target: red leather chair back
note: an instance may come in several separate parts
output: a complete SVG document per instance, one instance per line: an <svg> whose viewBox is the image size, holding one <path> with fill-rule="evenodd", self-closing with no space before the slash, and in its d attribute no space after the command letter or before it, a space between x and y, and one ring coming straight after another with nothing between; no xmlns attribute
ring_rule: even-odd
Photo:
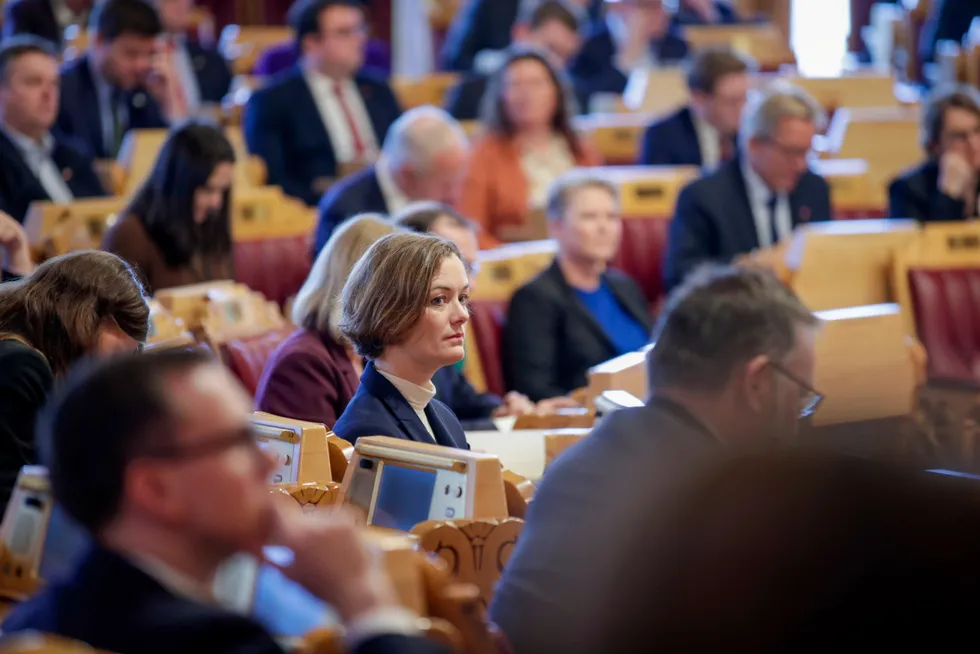
<svg viewBox="0 0 980 654"><path fill-rule="evenodd" d="M617 257L612 263L613 267L617 268L629 275L636 281L646 296L650 305L655 307L663 294L663 282L662 275L664 254L666 247L670 220L666 218L631 218L625 217L623 221L622 239Z"/></svg>
<svg viewBox="0 0 980 654"><path fill-rule="evenodd" d="M940 269L917 268L908 270L914 316L919 338L928 356L928 376L931 381L950 381L980 384L980 268Z"/></svg>
<svg viewBox="0 0 980 654"><path fill-rule="evenodd" d="M506 318L508 302L484 300L472 301L470 313L471 329L480 358L488 391L503 397L507 390L504 378L502 356L502 333Z"/></svg>
<svg viewBox="0 0 980 654"><path fill-rule="evenodd" d="M312 233L304 235L236 242L234 246L234 257L237 281L245 284L253 290L260 292L269 300L283 306L287 300L298 292L310 271L311 264Z"/></svg>
<svg viewBox="0 0 980 654"><path fill-rule="evenodd" d="M233 374L238 378L249 393L254 396L266 364L274 350L294 331L295 327L287 327L256 336L230 341L222 346L222 358Z"/></svg>

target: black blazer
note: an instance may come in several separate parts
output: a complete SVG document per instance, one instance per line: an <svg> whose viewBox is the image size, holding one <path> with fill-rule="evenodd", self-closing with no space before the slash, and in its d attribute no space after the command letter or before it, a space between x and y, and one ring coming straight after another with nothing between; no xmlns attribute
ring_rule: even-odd
<svg viewBox="0 0 980 654"><path fill-rule="evenodd" d="M243 128L249 151L265 160L268 171L268 184L281 186L287 194L302 200L314 207L322 196L314 187L314 182L321 178L334 178L337 174L337 164L329 136L312 94L299 68L294 68L275 78L264 87L253 94L245 108ZM390 87L384 80L362 73L353 78L363 98L379 147L383 141L391 124L401 113L401 108Z"/></svg>
<svg viewBox="0 0 980 654"><path fill-rule="evenodd" d="M503 360L508 387L525 394L533 401L564 395L587 384L587 373L590 368L618 355L613 343L598 321L574 293L574 289L566 282L556 260L552 265L515 293L511 301L503 336ZM604 275L604 280L622 307L648 331L653 327L643 292L631 278L618 271L610 269Z"/></svg>
<svg viewBox="0 0 980 654"><path fill-rule="evenodd" d="M470 0L454 17L440 53L440 63L444 70L466 72L472 69L476 55L482 50L500 50L506 48L511 40L511 29L518 16L520 0Z"/></svg>
<svg viewBox="0 0 980 654"><path fill-rule="evenodd" d="M172 594L155 580L120 556L96 545L85 554L73 574L63 581L47 587L39 594L15 608L2 625L3 632L38 631L81 641L95 648L120 654L173 654L180 652L218 651L230 654L283 654L283 650L263 627L249 618L212 605L195 602ZM443 650L419 638L389 635L372 638L353 650L359 654L429 654Z"/></svg>
<svg viewBox="0 0 980 654"><path fill-rule="evenodd" d="M51 42L59 49L63 46L63 30L57 20L50 0L12 0L5 5L2 37L7 38L19 34L31 34Z"/></svg>
<svg viewBox="0 0 980 654"><path fill-rule="evenodd" d="M432 381L437 390L436 399L442 402L449 407L461 422L471 422L484 421L490 418L492 413L501 403L501 398L491 393L478 393L462 373L454 366L447 366L437 371Z"/></svg>
<svg viewBox="0 0 980 654"><path fill-rule="evenodd" d="M40 182L23 158L20 149L0 130L0 210L9 214L16 220L23 222L31 201L51 200ZM94 168L92 159L83 150L84 146L80 146L71 139L54 134L55 142L52 158L56 166L61 170L69 188L75 198L93 197L107 195Z"/></svg>
<svg viewBox="0 0 980 654"><path fill-rule="evenodd" d="M715 172L691 183L681 191L676 204L674 217L669 227L668 240L664 261L664 285L668 290L679 284L688 273L702 263L708 261L727 263L737 256L759 248L758 234L739 159L735 159L721 167ZM807 171L789 196L793 228L803 223L830 220L832 216L828 183L823 178Z"/></svg>
<svg viewBox="0 0 980 654"><path fill-rule="evenodd" d="M57 127L62 133L74 137L86 145L90 154L99 159L114 158L115 153L108 153L105 147L98 94L87 54L66 65L61 72L61 99ZM158 103L143 88L124 93L128 104L128 129L167 128L168 124Z"/></svg>
<svg viewBox="0 0 980 654"><path fill-rule="evenodd" d="M352 216L362 213L373 213L388 214L389 210L377 178L375 166L371 165L337 182L321 198L318 207L318 222L314 241L313 252L314 259L329 239L334 229Z"/></svg>
<svg viewBox="0 0 980 654"><path fill-rule="evenodd" d="M718 25L738 24L741 20L736 10L730 5L725 2L715 2L715 7L718 12ZM700 15L696 12L687 8L681 8L674 14L673 23L677 25L703 25L705 24Z"/></svg>
<svg viewBox="0 0 980 654"><path fill-rule="evenodd" d="M216 50L204 47L198 43L186 40L185 44L197 82L202 102L219 104L230 89L232 81L232 73L225 58Z"/></svg>
<svg viewBox="0 0 980 654"><path fill-rule="evenodd" d="M685 165L702 166L702 155L692 112L688 105L674 113L650 125L645 131L643 135L639 165L663 165L680 166Z"/></svg>
<svg viewBox="0 0 980 654"><path fill-rule="evenodd" d="M377 371L373 362L369 362L360 379L360 385L355 395L333 428L335 434L354 444L360 436L384 436L465 449L470 449L465 434L456 417L448 407L437 399L431 400L424 411L435 436L435 442L411 406L394 386Z"/></svg>
<svg viewBox="0 0 980 654"><path fill-rule="evenodd" d="M921 222L942 221L958 221L964 219L965 202L949 197L939 190L939 167L938 162L931 160L907 171L892 181L889 186L889 217L894 218L911 218ZM980 187L975 192L980 194Z"/></svg>
<svg viewBox="0 0 980 654"><path fill-rule="evenodd" d="M45 358L35 350L18 341L8 339L0 341L0 420L0 509L4 509L16 484L16 480L22 466L36 464L34 431L37 415L45 403L54 383L54 376Z"/></svg>

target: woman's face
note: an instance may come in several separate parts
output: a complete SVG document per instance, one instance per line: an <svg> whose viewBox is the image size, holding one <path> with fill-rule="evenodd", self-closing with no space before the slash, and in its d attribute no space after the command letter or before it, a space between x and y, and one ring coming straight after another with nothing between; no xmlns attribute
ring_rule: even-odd
<svg viewBox="0 0 980 654"><path fill-rule="evenodd" d="M428 374L448 365L453 365L464 358L464 326L469 318L468 306L469 283L466 270L461 260L454 255L444 259L431 283L426 307L421 318L408 335L403 343L395 347L403 349L408 358Z"/></svg>
<svg viewBox="0 0 980 654"><path fill-rule="evenodd" d="M197 224L205 222L209 216L221 210L225 194L231 186L234 172L233 164L227 162L218 164L204 186L200 187L195 191L194 202L194 219Z"/></svg>
<svg viewBox="0 0 980 654"><path fill-rule="evenodd" d="M110 357L119 354L125 354L137 352L139 349L140 343L121 330L115 323L110 321L103 326L99 331L96 343L91 354L99 358L106 357Z"/></svg>
<svg viewBox="0 0 980 654"><path fill-rule="evenodd" d="M564 255L598 264L607 264L614 259L618 251L622 234L622 228L618 204L606 189L598 187L585 187L574 191L571 195L565 212L561 219L553 224L554 234L558 241L560 250Z"/></svg>
<svg viewBox="0 0 980 654"><path fill-rule="evenodd" d="M503 97L506 112L512 122L520 129L540 127L551 123L558 108L559 94L548 70L542 63L534 59L523 59L510 64L504 74Z"/></svg>

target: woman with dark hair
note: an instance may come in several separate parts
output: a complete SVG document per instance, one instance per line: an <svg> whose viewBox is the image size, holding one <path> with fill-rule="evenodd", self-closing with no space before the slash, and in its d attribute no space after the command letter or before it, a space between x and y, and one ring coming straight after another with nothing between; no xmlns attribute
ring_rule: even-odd
<svg viewBox="0 0 980 654"><path fill-rule="evenodd" d="M117 352L137 350L146 339L149 328L149 308L143 290L131 267L117 256L105 252L80 251L53 258L43 263L22 279L0 285L0 506L6 505L21 466L35 463L33 434L36 415L45 402L54 382L77 360L87 355L106 355Z"/></svg>
<svg viewBox="0 0 980 654"><path fill-rule="evenodd" d="M548 188L556 177L575 167L600 165L600 157L592 146L575 133L572 124L572 96L564 79L544 54L532 49L516 48L510 52L504 64L491 80L484 98L484 125L486 132L474 145L468 178L459 205L460 211L483 226L482 246L491 247L498 241L521 241L547 237L547 230L543 220L536 220L544 206Z"/></svg>
<svg viewBox="0 0 980 654"><path fill-rule="evenodd" d="M233 148L219 128L200 122L189 122L173 131L164 144L149 176L121 217L104 235L103 248L120 256L135 268L151 293L161 289L219 279L230 279L234 277L230 230L230 190L233 178L235 158Z"/></svg>

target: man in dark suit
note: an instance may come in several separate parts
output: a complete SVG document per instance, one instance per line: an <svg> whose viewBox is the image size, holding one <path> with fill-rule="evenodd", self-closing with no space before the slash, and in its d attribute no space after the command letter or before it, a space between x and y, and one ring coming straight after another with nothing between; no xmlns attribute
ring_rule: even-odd
<svg viewBox="0 0 980 654"><path fill-rule="evenodd" d="M429 200L452 205L457 201L466 177L469 161L469 141L459 124L443 110L428 105L409 110L394 122L384 142L383 150L377 163L342 180L325 193L318 207L319 217L314 245L314 259L337 226L354 215L364 213L392 214L399 211L412 201Z"/></svg>
<svg viewBox="0 0 980 654"><path fill-rule="evenodd" d="M980 16L980 4L975 0L934 0L920 34L919 45L919 53L920 63L931 62L935 59L936 46L939 41L950 40L959 43L968 32L974 19Z"/></svg>
<svg viewBox="0 0 980 654"><path fill-rule="evenodd" d="M931 97L923 114L922 133L928 160L893 180L889 187L889 213L892 218L913 218L921 222L962 220L978 215L980 196L980 93L967 85L939 91Z"/></svg>
<svg viewBox="0 0 980 654"><path fill-rule="evenodd" d="M130 129L167 128L170 117L179 118L170 93L169 69L154 62L157 36L161 33L161 24L153 7L142 0L104 0L94 8L90 25L88 53L64 66L61 79L61 104L57 126L60 131L84 142L93 156L100 159L113 159L117 155L125 133Z"/></svg>
<svg viewBox="0 0 980 654"><path fill-rule="evenodd" d="M85 25L93 0L12 0L5 5L2 35L4 39L20 34L32 34L51 42L59 49L63 46L65 29L73 25Z"/></svg>
<svg viewBox="0 0 980 654"><path fill-rule="evenodd" d="M789 237L799 224L832 219L829 188L825 180L807 169L812 140L824 121L822 109L801 89L787 86L773 88L762 94L743 114L740 156L711 174L688 185L679 195L669 233L664 263L664 284L668 289L678 285L690 271L705 261L727 262L758 249L766 249Z"/></svg>
<svg viewBox="0 0 980 654"><path fill-rule="evenodd" d="M670 515L678 493L703 464L709 464L727 451L764 445L776 438L792 437L799 417L815 408L820 396L813 390L816 319L769 271L725 267L703 270L670 298L653 331L654 346L646 356L650 395L643 407L623 409L609 415L582 441L560 456L539 484L519 541L498 585L490 609L490 618L504 630L518 654L552 651L571 654L606 651L599 638L594 598L615 597L614 572L629 565L623 539L614 535L628 533L638 516Z"/></svg>
<svg viewBox="0 0 980 654"><path fill-rule="evenodd" d="M345 624L352 652L428 653L442 650L415 636L415 615L400 607L391 581L362 542L356 528L333 517L283 510L268 492L268 479L278 464L258 447L250 421L251 399L218 363L201 351L175 350L114 359L98 366L79 369L59 388L44 417L38 434L59 508L93 537L91 547L80 553L73 570L15 609L2 625L4 634L33 630L79 640L101 650L130 654L201 651L201 647L221 652L279 654L284 651L264 627L249 617L223 608L211 600L213 579L221 564L237 553L260 554L267 543L277 542L293 551L293 561L284 563L283 572L336 610Z"/></svg>
<svg viewBox="0 0 980 654"><path fill-rule="evenodd" d="M680 0L678 8L673 18L675 25L723 25L740 23L740 18L735 8L726 0Z"/></svg>
<svg viewBox="0 0 980 654"><path fill-rule="evenodd" d="M709 171L736 157L736 138L742 111L746 103L750 80L748 63L732 51L719 49L708 49L697 54L686 77L692 100L687 106L649 126L644 135L639 163L643 165L697 166Z"/></svg>
<svg viewBox="0 0 980 654"><path fill-rule="evenodd" d="M22 222L32 201L70 202L76 198L106 195L94 168L92 159L69 139L50 131L57 115L59 100L58 60L53 48L48 42L32 35L21 35L6 40L0 47L0 212L5 212Z"/></svg>
<svg viewBox="0 0 980 654"><path fill-rule="evenodd" d="M509 45L511 37L511 29L519 13L521 0L468 0L453 18L440 54L441 66L446 70L464 72L472 71L478 54L486 50L494 51L504 49Z"/></svg>
<svg viewBox="0 0 980 654"><path fill-rule="evenodd" d="M175 92L179 94L177 101L183 105L184 113L191 115L198 113L204 105L218 106L231 87L232 77L229 65L217 50L186 38L191 25L191 13L195 3L191 0L154 0L163 28L162 55L171 59L170 67L174 74L176 84Z"/></svg>
<svg viewBox="0 0 980 654"><path fill-rule="evenodd" d="M581 46L578 19L562 0L546 0L536 6L532 12L523 14L513 28L513 43L540 49L549 54L558 69L565 70ZM445 104L449 112L458 120L479 120L482 109L482 101L488 85L490 73L475 72L468 75L447 93ZM572 85L580 111L586 110L582 104L587 100L573 78Z"/></svg>
<svg viewBox="0 0 980 654"><path fill-rule="evenodd" d="M622 94L632 73L637 70L679 64L687 58L689 49L683 38L672 28L670 17L661 0L608 0L605 20L596 22L570 69L572 75L580 80L590 100L596 94Z"/></svg>
<svg viewBox="0 0 980 654"><path fill-rule="evenodd" d="M295 21L293 28L302 55L299 67L274 79L250 98L244 113L244 131L250 152L263 158L268 170L268 183L282 186L286 193L314 206L345 168L359 167L374 160L390 126L401 113L400 106L387 82L360 71L364 62L367 32L363 5L357 0L299 0L300 4L289 14Z"/></svg>

